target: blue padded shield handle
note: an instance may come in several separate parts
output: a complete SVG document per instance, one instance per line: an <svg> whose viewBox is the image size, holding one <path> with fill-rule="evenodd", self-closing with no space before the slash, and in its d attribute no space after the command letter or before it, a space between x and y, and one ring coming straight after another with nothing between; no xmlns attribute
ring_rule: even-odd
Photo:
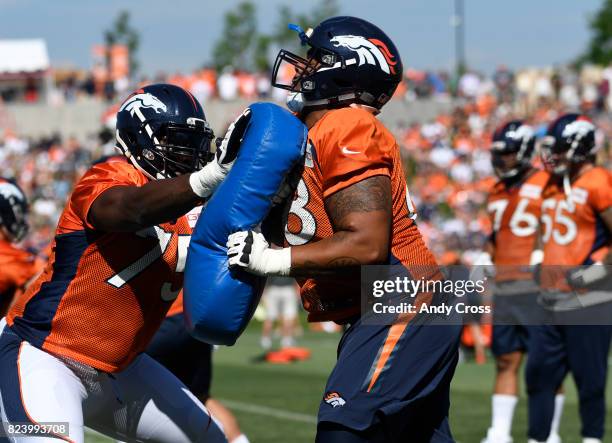
<svg viewBox="0 0 612 443"><path fill-rule="evenodd" d="M198 339L213 344L233 345L250 320L259 301L266 279L239 270L230 272L227 265L226 246L228 235L236 231L252 229L264 221L272 206L272 200L289 171L303 158L307 141L307 128L294 116L285 109L270 103L258 103L251 105L252 115L237 158L231 171L204 208L194 229L189 247L184 278L184 308L187 325L192 335Z"/></svg>

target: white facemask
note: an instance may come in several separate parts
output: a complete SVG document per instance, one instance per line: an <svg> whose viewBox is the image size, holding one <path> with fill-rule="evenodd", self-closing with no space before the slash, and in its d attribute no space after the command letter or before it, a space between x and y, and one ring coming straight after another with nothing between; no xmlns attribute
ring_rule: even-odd
<svg viewBox="0 0 612 443"><path fill-rule="evenodd" d="M298 92L293 92L287 95L286 104L289 110L295 113L299 114L303 110L304 106L304 98L302 93Z"/></svg>

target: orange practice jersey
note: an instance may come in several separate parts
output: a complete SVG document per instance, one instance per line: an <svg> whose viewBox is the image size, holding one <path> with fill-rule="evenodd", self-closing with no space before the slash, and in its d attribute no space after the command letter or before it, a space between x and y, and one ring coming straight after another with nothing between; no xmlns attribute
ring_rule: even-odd
<svg viewBox="0 0 612 443"><path fill-rule="evenodd" d="M379 175L390 177L392 189L392 233L388 264L410 265L424 265L431 270L435 268L435 259L425 245L412 217L412 204L408 194L398 146L392 134L370 113L365 110L356 108L344 108L327 112L309 131L309 141L305 161L305 167L289 212L285 236L288 245L301 245L332 236L334 230L325 209L324 200L336 192L367 178ZM344 280L339 278L329 279L308 278L299 280L304 307L309 313L309 321L333 320L341 322L360 312L360 279ZM411 269L414 279L422 277Z"/></svg>
<svg viewBox="0 0 612 443"><path fill-rule="evenodd" d="M12 329L21 337L35 346L54 354L68 357L107 372L116 372L126 367L147 345L182 287L184 265L191 232L187 217L135 232L103 232L95 230L88 220L88 212L95 199L105 191L114 186L142 186L148 179L127 161L114 159L93 166L77 184L59 220L52 254L44 271L11 308L7 320Z"/></svg>
<svg viewBox="0 0 612 443"><path fill-rule="evenodd" d="M42 270L43 264L35 255L8 242L4 241L0 241L0 317L4 316L14 296L20 293L25 288L26 284Z"/></svg>
<svg viewBox="0 0 612 443"><path fill-rule="evenodd" d="M600 167L594 167L581 174L571 185L571 202L567 201L562 185L550 180L543 193L542 214L544 253L543 265L573 266L589 264L596 260L593 255L610 246L611 238L610 234L599 214L612 206L612 172Z"/></svg>
<svg viewBox="0 0 612 443"><path fill-rule="evenodd" d="M487 207L493 229L492 241L494 246L493 261L498 269L496 281L505 281L531 277L531 273L527 269L523 273L520 269L529 265L531 254L535 246L541 209L542 191L548 180L549 174L544 171L534 171L520 182L508 188L502 180L496 183L488 196Z"/></svg>

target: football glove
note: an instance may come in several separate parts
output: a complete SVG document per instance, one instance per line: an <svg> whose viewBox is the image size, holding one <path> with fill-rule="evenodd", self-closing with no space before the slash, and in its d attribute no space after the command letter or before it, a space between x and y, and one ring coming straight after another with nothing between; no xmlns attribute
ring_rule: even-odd
<svg viewBox="0 0 612 443"><path fill-rule="evenodd" d="M586 266L584 266L568 271L566 275L566 279L569 285L574 289L580 289L587 288L602 281L610 275L610 267L599 262Z"/></svg>
<svg viewBox="0 0 612 443"><path fill-rule="evenodd" d="M495 276L496 272L495 266L492 261L490 254L486 252L482 252L474 261L472 267L469 278L472 282L478 281L482 281Z"/></svg>
<svg viewBox="0 0 612 443"><path fill-rule="evenodd" d="M540 249L534 249L531 254L530 257L530 261L529 266L533 267L539 265L543 262L544 254L542 250Z"/></svg>
<svg viewBox="0 0 612 443"><path fill-rule="evenodd" d="M228 249L227 252L229 267L239 267L253 274L264 276L276 275L285 276L289 274L291 267L291 248L272 249L261 233L250 230L251 231L241 231L230 235L226 245Z"/></svg>
<svg viewBox="0 0 612 443"><path fill-rule="evenodd" d="M234 121L230 125L224 137L216 140L217 147L215 160L210 162L199 171L192 173L189 179L190 185L194 193L202 198L207 198L213 193L216 188L224 179L231 169L236 159L247 128L250 120L251 114L250 108L246 108L240 116Z"/></svg>

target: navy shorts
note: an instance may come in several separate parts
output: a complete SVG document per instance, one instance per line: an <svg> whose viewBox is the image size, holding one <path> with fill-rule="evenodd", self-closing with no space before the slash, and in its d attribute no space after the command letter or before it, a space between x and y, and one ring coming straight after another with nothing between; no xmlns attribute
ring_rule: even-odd
<svg viewBox="0 0 612 443"><path fill-rule="evenodd" d="M494 300L493 330L491 350L495 356L503 355L518 351L523 352L528 352L530 325L544 324L549 321L549 313L546 313L537 303L538 293L524 293L512 295L495 295Z"/></svg>
<svg viewBox="0 0 612 443"><path fill-rule="evenodd" d="M320 404L318 416L319 423L336 423L357 431L361 431L376 428L385 434L385 442L408 441L415 443L428 442L453 442L448 422L449 398L450 383L457 363L459 339L461 330L460 322L453 325L425 325L416 323L387 325L366 325L359 318L344 334L339 345L337 363L328 380L324 396Z"/></svg>
<svg viewBox="0 0 612 443"><path fill-rule="evenodd" d="M209 395L212 373L212 363L211 359L212 345L200 341L192 337L188 332L185 325L183 314L178 314L164 319L164 320L147 348L146 353L163 365L188 387L190 391L200 399L206 399Z"/></svg>
<svg viewBox="0 0 612 443"><path fill-rule="evenodd" d="M526 352L528 348L529 328L521 325L493 325L492 341L491 348L493 355L499 356L519 351L522 352Z"/></svg>

